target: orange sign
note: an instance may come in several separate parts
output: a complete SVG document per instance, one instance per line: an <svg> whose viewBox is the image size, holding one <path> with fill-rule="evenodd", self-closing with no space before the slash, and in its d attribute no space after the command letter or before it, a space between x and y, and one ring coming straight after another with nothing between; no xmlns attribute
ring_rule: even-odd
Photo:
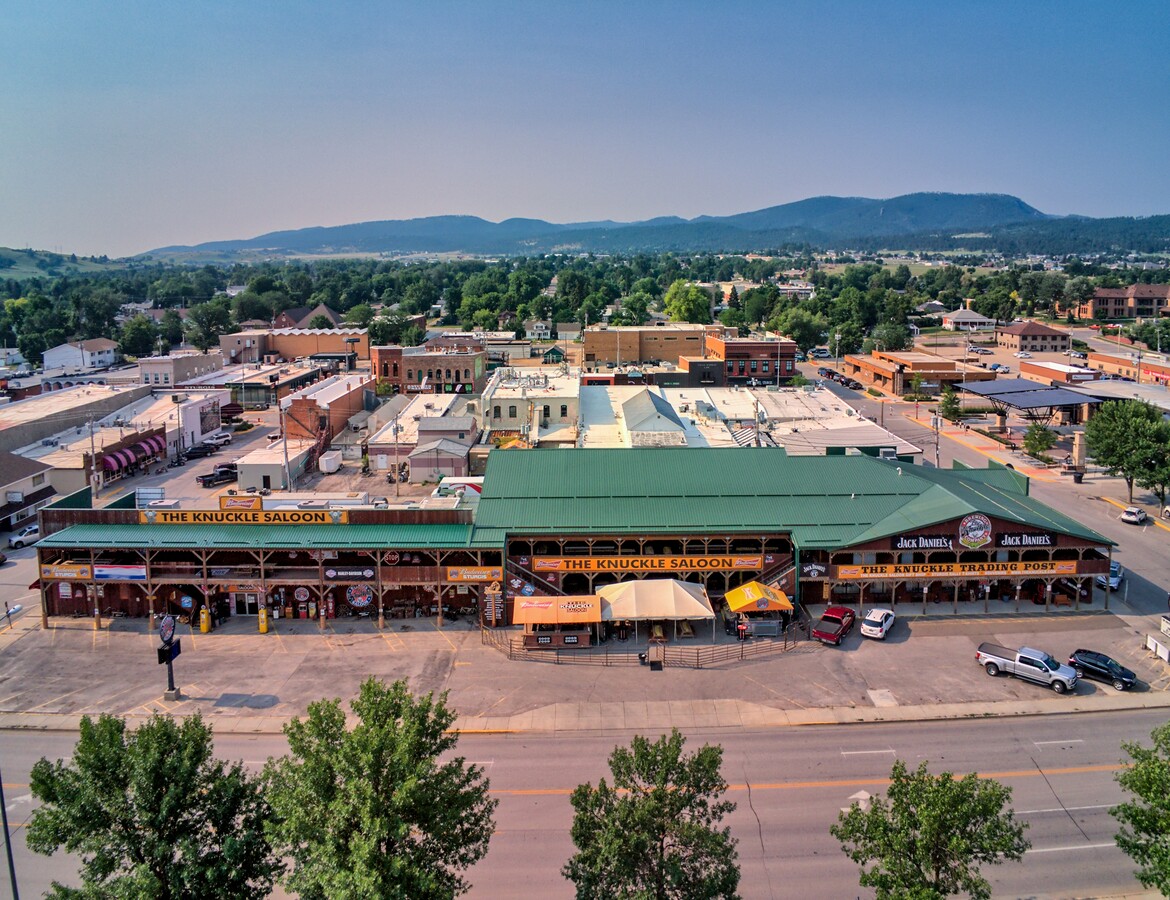
<svg viewBox="0 0 1170 900"><path fill-rule="evenodd" d="M917 564L853 565L836 567L835 578L839 580L892 579L915 580L928 580L940 578L1038 577L1055 576L1069 576L1078 574L1077 561L1030 561L1026 562L988 562Z"/></svg>
<svg viewBox="0 0 1170 900"><path fill-rule="evenodd" d="M518 597L515 603L513 613L513 622L519 624L583 624L601 622L601 611L600 598L596 595L576 596L544 597Z"/></svg>
<svg viewBox="0 0 1170 900"><path fill-rule="evenodd" d="M258 496L239 496L221 495L219 498L219 506L221 510L253 509L255 510L262 509L262 499Z"/></svg>
<svg viewBox="0 0 1170 900"><path fill-rule="evenodd" d="M761 555L731 555L727 556L641 556L597 557L533 557L532 570L538 574L544 572L669 571L692 571L734 569L757 570L762 568L763 561Z"/></svg>
<svg viewBox="0 0 1170 900"><path fill-rule="evenodd" d="M87 564L45 564L40 567L41 578L48 579L66 579L89 580L91 576L91 567Z"/></svg>
<svg viewBox="0 0 1170 900"><path fill-rule="evenodd" d="M446 567L446 582L494 582L502 579L502 568L498 567Z"/></svg>

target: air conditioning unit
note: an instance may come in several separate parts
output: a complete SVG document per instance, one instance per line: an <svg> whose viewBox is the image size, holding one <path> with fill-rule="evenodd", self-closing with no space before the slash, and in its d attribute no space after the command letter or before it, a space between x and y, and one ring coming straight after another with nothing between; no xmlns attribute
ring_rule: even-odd
<svg viewBox="0 0 1170 900"><path fill-rule="evenodd" d="M43 446L50 447L50 446L54 447L59 445L59 439L55 438L45 438L47 439L42 439L41 444Z"/></svg>
<svg viewBox="0 0 1170 900"><path fill-rule="evenodd" d="M879 449L879 459L897 459L896 448L884 447Z"/></svg>

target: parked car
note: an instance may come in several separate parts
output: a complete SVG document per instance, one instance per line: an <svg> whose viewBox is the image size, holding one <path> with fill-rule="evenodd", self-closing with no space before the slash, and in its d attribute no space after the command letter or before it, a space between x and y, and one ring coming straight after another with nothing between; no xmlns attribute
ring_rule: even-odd
<svg viewBox="0 0 1170 900"><path fill-rule="evenodd" d="M1028 680L1050 686L1056 693L1061 694L1075 690L1078 678L1076 671L1072 668L1061 664L1049 654L1043 651L1027 647L1012 650L989 642L981 643L974 658L984 668L988 675L994 677L1003 672Z"/></svg>
<svg viewBox="0 0 1170 900"><path fill-rule="evenodd" d="M1103 574L1097 575L1095 581L1098 587L1114 592L1119 589L1124 579L1124 573L1120 564L1116 561L1111 561L1108 575Z"/></svg>
<svg viewBox="0 0 1170 900"><path fill-rule="evenodd" d="M827 348L820 348L818 347L810 349L807 354L809 358L827 359L833 356Z"/></svg>
<svg viewBox="0 0 1170 900"><path fill-rule="evenodd" d="M193 459L200 458L212 455L218 450L218 447L208 444L199 444L191 447L184 451L184 455L189 459Z"/></svg>
<svg viewBox="0 0 1170 900"><path fill-rule="evenodd" d="M203 444L221 447L231 443L232 437L230 433L226 432L219 432L203 439Z"/></svg>
<svg viewBox="0 0 1170 900"><path fill-rule="evenodd" d="M1083 649L1078 649L1069 656L1068 665L1073 668L1079 678L1091 678L1109 683L1118 691L1132 688L1137 681L1136 674L1107 655L1094 651Z"/></svg>
<svg viewBox="0 0 1170 900"><path fill-rule="evenodd" d="M1131 506L1125 508L1120 517L1121 521L1127 523L1140 525L1146 523L1148 519L1147 513L1142 509Z"/></svg>
<svg viewBox="0 0 1170 900"><path fill-rule="evenodd" d="M863 636L880 640L884 640L894 625L895 615L893 611L887 608L873 608L868 611L862 622L860 631Z"/></svg>
<svg viewBox="0 0 1170 900"><path fill-rule="evenodd" d="M34 524L24 527L9 537L9 546L15 549L19 549L25 546L33 544L40 540L39 525Z"/></svg>
<svg viewBox="0 0 1170 900"><path fill-rule="evenodd" d="M815 640L835 646L839 646L842 640L851 630L855 622L855 612L850 608L838 606L832 606L827 608L817 624L813 626L810 636Z"/></svg>
<svg viewBox="0 0 1170 900"><path fill-rule="evenodd" d="M1025 359L1032 358L1032 354L1027 351L1020 351L1013 354L1017 358Z"/></svg>

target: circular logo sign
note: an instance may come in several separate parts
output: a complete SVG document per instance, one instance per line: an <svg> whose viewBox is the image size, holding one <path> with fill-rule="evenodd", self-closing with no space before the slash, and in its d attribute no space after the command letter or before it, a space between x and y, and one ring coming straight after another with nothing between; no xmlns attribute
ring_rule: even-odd
<svg viewBox="0 0 1170 900"><path fill-rule="evenodd" d="M175 618L170 615L165 615L161 621L159 628L160 638L164 644L168 645L172 643L174 637L175 623Z"/></svg>
<svg viewBox="0 0 1170 900"><path fill-rule="evenodd" d="M346 598L348 603L355 608L363 608L369 606L373 598L373 593L371 588L366 585L350 585L346 591Z"/></svg>
<svg viewBox="0 0 1170 900"><path fill-rule="evenodd" d="M297 601L302 602L309 600L310 593L308 589L304 587L297 587L294 592L294 597Z"/></svg>
<svg viewBox="0 0 1170 900"><path fill-rule="evenodd" d="M962 545L971 549L977 549L983 547L991 541L992 526L988 517L982 514L975 513L964 517L959 524L959 540Z"/></svg>

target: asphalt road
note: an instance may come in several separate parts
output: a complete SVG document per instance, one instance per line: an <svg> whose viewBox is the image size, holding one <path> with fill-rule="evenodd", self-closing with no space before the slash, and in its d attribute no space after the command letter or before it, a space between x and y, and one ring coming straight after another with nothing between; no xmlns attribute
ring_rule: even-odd
<svg viewBox="0 0 1170 900"><path fill-rule="evenodd" d="M872 896L857 888L857 871L827 830L858 792L880 794L896 757L913 766L925 759L934 771L978 772L1011 786L1016 814L1027 823L1033 848L1022 862L988 868L996 897L1062 898L1140 894L1129 860L1113 845L1114 823L1107 808L1123 798L1113 777L1123 756L1120 741L1146 741L1165 713L1129 712L1032 718L735 731L709 730L689 735L692 747L706 741L724 746L724 773L737 809L727 821L739 843L742 872L741 895L753 898ZM490 854L471 874L474 898L569 897L573 894L559 870L571 853L569 793L577 784L607 775L605 760L615 744L627 735L463 735L458 752L486 769L499 804ZM27 784L32 763L42 755L67 756L76 737L72 733L0 732L8 814L14 827L16 864L22 896L40 896L53 878L69 880L75 862L35 856L23 845L23 827L33 807ZM268 756L284 752L283 737L269 735L217 738L218 753L258 768Z"/></svg>

